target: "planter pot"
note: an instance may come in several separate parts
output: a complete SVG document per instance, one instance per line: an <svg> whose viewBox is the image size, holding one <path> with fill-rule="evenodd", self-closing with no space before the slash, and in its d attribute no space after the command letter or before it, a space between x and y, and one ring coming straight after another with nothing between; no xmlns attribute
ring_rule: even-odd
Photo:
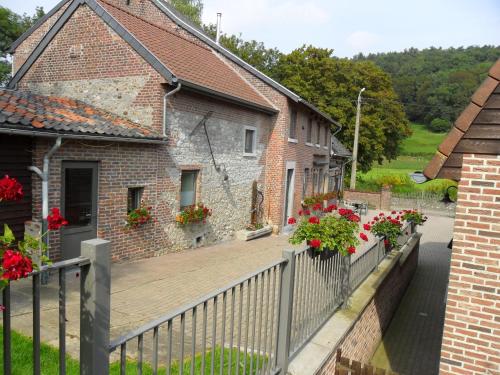
<svg viewBox="0 0 500 375"><path fill-rule="evenodd" d="M241 230L237 232L236 233L236 237L241 240L246 241L247 241L261 237L272 233L272 227L270 226L266 226L262 228L257 230L251 231L244 229L246 230Z"/></svg>
<svg viewBox="0 0 500 375"><path fill-rule="evenodd" d="M325 261L329 259L334 256L337 252L338 251L334 251L326 249L319 251L313 248L308 248L307 252L309 257L313 259L319 257L320 262L321 261Z"/></svg>

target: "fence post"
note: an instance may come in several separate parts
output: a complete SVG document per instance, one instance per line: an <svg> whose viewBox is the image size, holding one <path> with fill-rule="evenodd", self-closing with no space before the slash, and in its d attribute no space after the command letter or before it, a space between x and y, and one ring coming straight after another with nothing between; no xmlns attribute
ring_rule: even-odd
<svg viewBox="0 0 500 375"><path fill-rule="evenodd" d="M288 369L290 346L293 305L293 297L295 274L295 250L283 250L283 256L287 261L282 267L281 275L279 308L278 312L278 316L277 349L276 347L277 365L281 370L280 374L286 374Z"/></svg>
<svg viewBox="0 0 500 375"><path fill-rule="evenodd" d="M348 301L350 294L350 282L351 260L351 255L347 256L341 256L342 267L341 292L342 301L343 299L342 308L344 309L348 308Z"/></svg>
<svg viewBox="0 0 500 375"><path fill-rule="evenodd" d="M81 255L90 259L90 265L82 268L81 282L80 286L81 292L80 317L80 375L109 374L109 342L110 320L110 265L111 243L100 238L81 242Z"/></svg>

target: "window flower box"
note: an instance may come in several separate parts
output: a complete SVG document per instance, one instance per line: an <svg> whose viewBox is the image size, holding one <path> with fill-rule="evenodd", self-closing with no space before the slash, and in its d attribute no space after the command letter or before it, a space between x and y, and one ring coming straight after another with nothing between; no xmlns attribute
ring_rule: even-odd
<svg viewBox="0 0 500 375"><path fill-rule="evenodd" d="M182 209L180 213L176 215L176 221L179 225L184 226L189 224L200 223L205 224L208 217L212 216L212 210L207 207L204 204L200 203L199 204L188 206Z"/></svg>

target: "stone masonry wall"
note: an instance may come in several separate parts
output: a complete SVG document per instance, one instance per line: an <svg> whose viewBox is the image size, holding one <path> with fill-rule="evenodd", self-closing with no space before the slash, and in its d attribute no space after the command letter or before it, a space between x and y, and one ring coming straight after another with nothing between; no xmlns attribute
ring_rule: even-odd
<svg viewBox="0 0 500 375"><path fill-rule="evenodd" d="M52 159L50 207L60 206L60 192L61 164L63 160L99 161L98 235L113 241L113 257L117 260L145 257L192 246L195 238L202 236L202 244L230 238L235 230L241 229L250 221L251 189L253 181L257 180L262 188L264 181L265 152L272 120L268 115L187 92L181 91L169 100L167 111L167 126L168 146L105 142L87 142L67 141ZM82 6L75 13L21 81L20 89L48 95L73 97L135 121L160 133L163 125L163 95L167 91L162 78L86 6ZM180 208L180 177L182 169L198 169L200 173L197 198L214 210L207 224L181 228L173 221ZM127 187L145 186L144 199L153 206L153 214L159 222L134 231L124 231ZM226 169L230 180L223 182L222 175L215 171L203 127L190 137L191 132L209 110L215 114L206 122L216 161ZM245 126L254 126L257 131L257 154L252 157L243 157ZM43 155L49 149L51 141L37 141L34 163L40 166ZM34 217L40 218L40 185L35 183L35 202ZM56 233L52 238L51 255L59 255L59 240Z"/></svg>
<svg viewBox="0 0 500 375"><path fill-rule="evenodd" d="M440 375L467 374L472 375L500 373L500 285L500 155L482 155L466 154L463 158L455 220L449 287L447 297L444 331L441 353Z"/></svg>
<svg viewBox="0 0 500 375"><path fill-rule="evenodd" d="M379 286L374 297L368 304L337 347L333 348L331 356L329 358L318 372L319 375L330 375L335 373L336 349L342 349L342 356L365 363L368 363L379 344L395 312L418 265L418 242L416 247L409 255L403 264L396 263L390 272Z"/></svg>

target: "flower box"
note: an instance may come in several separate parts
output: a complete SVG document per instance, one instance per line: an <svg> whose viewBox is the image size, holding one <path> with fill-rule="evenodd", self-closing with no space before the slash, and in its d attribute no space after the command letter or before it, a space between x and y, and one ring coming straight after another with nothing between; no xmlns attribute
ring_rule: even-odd
<svg viewBox="0 0 500 375"><path fill-rule="evenodd" d="M262 228L254 230L249 230L247 229L241 230L236 233L236 237L240 240L247 241L268 235L272 233L272 227L268 225Z"/></svg>

